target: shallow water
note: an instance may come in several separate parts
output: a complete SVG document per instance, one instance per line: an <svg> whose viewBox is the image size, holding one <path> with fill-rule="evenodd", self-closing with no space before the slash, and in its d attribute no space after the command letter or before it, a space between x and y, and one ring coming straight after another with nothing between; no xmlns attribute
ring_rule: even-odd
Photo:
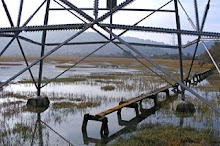
<svg viewBox="0 0 220 146"><path fill-rule="evenodd" d="M118 118L117 111L107 116L108 120L109 134L107 137L103 137L100 133L101 123L96 121L88 121L87 133L81 131L84 113L96 114L113 107L119 104L122 99L128 99L152 90L164 84L156 82L155 77L142 74L137 70L120 68L116 69L106 68L99 72L100 69L85 65L83 68L75 68L63 76L65 77L77 75L88 75L96 73L106 74L109 73L120 73L121 76L117 75L117 78L110 80L115 81L119 81L123 83L101 83L97 82L93 79L88 79L87 81L71 83L52 83L42 89L42 94L48 96L51 100L50 107L40 114L38 114L27 109L25 99L19 99L7 93L19 94L30 97L36 95L36 90L34 84L25 84L13 83L3 88L5 89L1 92L0 105L0 145L96 145L96 143L111 143L120 136L124 136L132 134L138 128L143 124L152 123L169 124L173 124L177 126L191 126L197 129L211 129L214 135L219 138L220 120L220 116L206 108L202 103L187 92L187 99L195 104L196 110L195 114L183 118L172 110L172 101L178 98L166 98L165 93L160 93L158 96L159 100L165 104L161 107L154 107L154 104L152 100L143 100L143 109L139 111L141 115L137 117L134 109L130 108L122 108L122 119ZM98 102L101 104L95 107L81 108L66 108L56 109L52 107L53 103L63 101L71 101L68 99L77 99L78 97L84 101ZM196 88L195 91L205 98L209 100L219 101L218 97L220 93L219 91L213 91L211 92ZM45 65L48 69L44 76L54 76L64 70L55 67L56 61ZM13 67L4 68L3 72L15 72L25 65ZM110 85L117 87L112 91L107 91L101 90L101 86ZM24 79L28 78L28 74L24 74L16 80ZM4 74L1 78L2 81L11 74ZM205 85L209 82L206 80L199 84L206 86ZM6 103L10 103L14 101L14 104L7 105ZM219 104L215 104L219 109ZM79 103L82 101L78 101L75 103ZM152 109L150 110L144 110L144 109Z"/></svg>

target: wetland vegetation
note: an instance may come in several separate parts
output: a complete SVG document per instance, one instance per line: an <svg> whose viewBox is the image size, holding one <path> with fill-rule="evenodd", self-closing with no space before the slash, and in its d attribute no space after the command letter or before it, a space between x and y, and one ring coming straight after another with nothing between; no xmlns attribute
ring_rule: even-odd
<svg viewBox="0 0 220 146"><path fill-rule="evenodd" d="M120 138L113 144L111 145L118 146L124 145L129 146L149 146L158 145L156 146L163 145L195 145L193 146L200 145L219 145L220 143L220 139L217 138L213 136L212 130L197 130L191 127L177 127L173 125L165 125L150 124L142 126L140 129L138 129L135 135L130 136L127 138Z"/></svg>
<svg viewBox="0 0 220 146"><path fill-rule="evenodd" d="M38 117L36 113L28 111L25 104L27 99L36 95L36 89L29 76L26 75L3 88L1 92L0 105L0 124L1 128L0 133L0 145L17 145L15 144L30 145L33 140L33 145L37 145L41 139L45 145L70 145L69 143L76 145L81 145L86 144L85 139L82 135L81 128L83 115L87 113L96 114L118 105L121 100L125 100L153 90L166 84L166 82L157 76L147 70L133 59L127 58L89 58L76 68L69 70L66 75L62 76L46 86L42 90L42 94L49 97L51 103L49 108L41 114L41 124L48 124L41 131L44 136L40 138L39 134L35 134L34 139L27 138L28 134L33 133ZM184 117L177 115L172 109L172 101L165 103L160 109L149 115L132 129L132 125L125 133L118 134L116 139L107 144L114 145L180 145L184 144L189 145L219 145L220 116L186 91L186 99L194 104L196 108L196 112L192 115ZM194 90L219 109L220 97L220 77L215 71L211 76L196 86L191 86ZM61 72L81 58L50 58L46 60L46 67L52 66L49 72L45 72L43 82L44 84L57 73ZM109 137L129 126L119 125L116 112L108 116L110 133ZM178 67L179 65L177 60L167 60L157 59L155 61L163 66L169 72L178 77ZM100 122L91 122L87 133L95 139L102 139L99 134L100 126ZM126 108L122 110L124 123L128 123L135 116L134 109ZM206 64L200 67L199 61L195 61L195 65L193 69L193 73L199 72L208 69L212 65ZM143 100L143 108L151 108L155 105L149 100ZM190 61L185 60L184 63L184 70L187 71L190 65ZM22 59L16 58L12 59L22 65L14 67L20 67L24 66ZM167 97L162 93L157 96L162 101ZM7 60L12 60L5 58L5 62L1 57L0 62L7 64ZM92 141L87 143L93 146L96 142ZM57 131L62 137L56 134Z"/></svg>

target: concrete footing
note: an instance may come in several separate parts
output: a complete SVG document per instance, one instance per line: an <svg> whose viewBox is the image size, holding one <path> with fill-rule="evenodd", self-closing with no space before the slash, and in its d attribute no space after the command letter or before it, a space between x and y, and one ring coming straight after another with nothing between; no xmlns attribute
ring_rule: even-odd
<svg viewBox="0 0 220 146"><path fill-rule="evenodd" d="M177 100L178 101L174 101L173 104L173 110L177 112L186 113L191 113L195 112L195 108L193 104L190 102L189 101Z"/></svg>
<svg viewBox="0 0 220 146"><path fill-rule="evenodd" d="M49 99L47 98L49 97L42 97L38 96L40 97L32 98L28 99L27 104L27 106L40 107L48 107L50 103Z"/></svg>
<svg viewBox="0 0 220 146"><path fill-rule="evenodd" d="M27 109L29 112L38 113L42 113L48 109L48 106L44 107L36 107L28 105L27 104Z"/></svg>

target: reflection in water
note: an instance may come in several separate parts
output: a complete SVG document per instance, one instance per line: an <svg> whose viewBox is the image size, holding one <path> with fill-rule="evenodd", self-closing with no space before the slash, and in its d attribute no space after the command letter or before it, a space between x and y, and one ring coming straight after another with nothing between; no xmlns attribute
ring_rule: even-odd
<svg viewBox="0 0 220 146"><path fill-rule="evenodd" d="M144 109L141 102L140 103L140 115L136 110L136 117L133 118L128 121L122 119L122 115L121 112L117 112L118 124L119 125L125 127L110 136L107 135L109 134L103 134L102 132L100 133L101 137L101 139L92 138L88 136L87 131L86 129L83 129L82 132L84 143L84 144L88 145L90 143L94 143L99 144L97 143L102 143L106 144L113 140L119 136L123 134L129 133L136 130L138 124L147 118L152 115L157 111L174 100L175 100L177 96L174 96L166 98L166 100L162 101L158 101L152 108L148 109Z"/></svg>
<svg viewBox="0 0 220 146"><path fill-rule="evenodd" d="M53 83L43 88L43 94L48 96L51 101L51 106L43 112L37 112L35 108L31 110L26 108L26 98L30 96L36 95L36 90L32 84L21 84L17 83L8 85L1 91L0 106L0 145L81 145L85 144L94 145L97 143L108 143L118 137L128 135L133 132L143 124L151 123L154 124L158 123L167 124L171 123L177 126L190 126L197 129L213 129L214 135L218 135L218 129L220 129L220 117L205 106L201 102L194 98L187 92L187 99L195 105L196 109L196 113L190 116L182 117L173 112L172 107L171 100L167 99L162 95L158 95L161 102L162 103L154 107L151 106L155 105L150 101L145 100L140 110L140 114L135 117L135 110L126 108L122 110L122 115L118 114L115 112L108 116L109 132L109 136L104 135L100 135L99 131L100 127L100 122L89 124L88 131L81 132L81 128L83 120L83 116L85 113L96 114L115 106L122 100L126 100L164 85L157 77L156 77L137 72L134 73L134 70L126 70L120 74L115 74L116 78L114 79L97 79L87 78L87 80L82 82L68 83ZM64 101L73 102L77 104L88 101L101 103L96 107L89 107L81 108L73 107L56 109L52 106L54 102L59 102ZM216 97L220 96L220 92L211 89L206 91L202 88L196 88L196 92L211 101L219 107L220 106L215 102L220 100ZM47 64L49 68L46 77L50 77L62 71L63 70ZM101 86L111 85L115 87L115 90L111 91L107 91L101 90ZM68 72L66 76L73 76L75 72L86 72L86 69L79 69L81 70ZM0 80L2 81L10 75L4 73L4 70ZM206 86L205 85L209 82L205 80L199 84ZM24 78L27 79L27 75L24 74L20 79ZM17 71L10 69L10 74ZM97 68L95 71L100 71ZM14 68L20 68L19 66ZM107 68L105 71L108 72Z"/></svg>
<svg viewBox="0 0 220 146"><path fill-rule="evenodd" d="M45 129L46 131L47 128L51 130L52 131L64 141L69 145L73 145L72 146L74 145L71 143L56 131L47 124L41 120L41 113L45 111L48 107L43 108L33 107L29 106L28 109L29 110L33 111L31 112L36 112L37 114L37 119L34 127L34 131L32 136L31 145L32 146L35 144L34 142L38 143L38 146L44 146L45 144L44 145L44 140L43 129ZM45 140L48 142L49 139ZM36 142L37 140L38 137L38 142Z"/></svg>

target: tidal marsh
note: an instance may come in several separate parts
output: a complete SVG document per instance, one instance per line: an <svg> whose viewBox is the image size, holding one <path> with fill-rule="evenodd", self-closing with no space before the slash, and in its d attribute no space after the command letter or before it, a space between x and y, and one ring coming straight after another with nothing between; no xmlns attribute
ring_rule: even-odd
<svg viewBox="0 0 220 146"><path fill-rule="evenodd" d="M152 73L148 71L141 65L137 63L132 59L108 58L90 58L82 62L87 65L87 69L84 65L69 71L58 79L42 88L42 94L50 99L51 103L47 110L40 114L41 120L50 126L50 128L46 127L42 128L42 140L46 146L52 144L47 142L56 141L55 145L68 144L65 140L53 131L60 133L65 139L76 145L81 145L85 144L92 145L96 145L95 141L87 142L81 131L81 127L84 114L89 113L94 115L117 105L123 100L123 101L153 90L166 84L166 82ZM219 120L219 116L199 100L186 92L186 99L195 105L196 112L188 117L183 117L183 119L172 110L172 100L164 102L160 109L149 115L142 121L136 125L129 126L129 120L135 118L135 113L133 109L125 107L122 111L122 123L128 123L128 126L122 125L117 117L117 113L113 113L108 116L108 123L110 131L109 136L113 135L127 127L124 133L118 134L117 138L109 143L115 145L124 144L128 145L137 144L143 145L158 144L179 145L183 143L195 145L204 144L212 144L219 143L218 139ZM3 88L0 100L0 118L0 125L4 134L0 141L0 145L8 138L16 137L16 139L23 139L22 135L17 135L8 130L15 128L17 123L21 123L27 127L31 127L33 131L38 115L25 109L25 102L28 98L36 96L36 88L28 76L26 75ZM190 87L193 89L219 109L219 80L215 73L196 86ZM44 75L43 83L45 83L50 79L80 58L58 58L51 63L52 59L45 60L45 66L50 67L48 72L46 71ZM178 72L178 61L172 60L154 60L158 63L161 63L165 69L177 77L179 77ZM91 136L95 139L101 139L99 134L100 126L100 122L89 122L87 137ZM144 108L148 109L154 106L153 100L144 100L142 104ZM196 61L194 72L208 69L208 64L200 68ZM34 144L36 146L41 137L34 135ZM157 96L162 101L166 100L165 94L162 93ZM25 140L22 145L31 145L31 140ZM100 68L106 65L111 66L116 66L119 68ZM185 70L189 67L190 61L185 61ZM13 139L7 143L13 145L17 141ZM91 67L99 67L90 72ZM203 133L208 133L208 137L204 137ZM159 74L166 78L166 76L159 72ZM201 138L202 142L197 141ZM39 133L40 131L38 128L36 128Z"/></svg>

